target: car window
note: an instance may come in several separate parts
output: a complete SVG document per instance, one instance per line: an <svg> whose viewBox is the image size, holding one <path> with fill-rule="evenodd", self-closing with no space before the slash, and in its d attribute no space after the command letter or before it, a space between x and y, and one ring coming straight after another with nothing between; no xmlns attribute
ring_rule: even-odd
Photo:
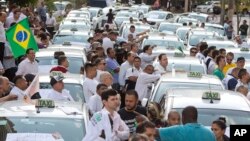
<svg viewBox="0 0 250 141"><path fill-rule="evenodd" d="M201 123L206 126L211 126L211 123L215 120L216 120L220 117L225 117L227 126L237 124L250 124L250 112L240 111L236 110L232 110L216 109L199 109L198 107L198 123ZM174 108L173 110L177 110L178 112L182 112L183 109L178 108Z"/></svg>
<svg viewBox="0 0 250 141"><path fill-rule="evenodd" d="M212 84L208 85L207 83L196 83L180 82L161 82L159 86L156 90L156 92L153 98L153 101L158 102L159 102L168 89L173 89L173 88L177 89L180 88L184 88L201 89L207 89L211 88L213 90L223 90L223 89L222 85L216 84Z"/></svg>
<svg viewBox="0 0 250 141"><path fill-rule="evenodd" d="M85 62L84 61L82 58L78 57L67 57L67 58L69 62L69 66L68 70L70 73L79 74L81 66L83 66ZM39 66L46 65L46 66L53 65L51 66L58 65L57 59L55 59L52 57L39 57L35 58L40 62L38 62Z"/></svg>
<svg viewBox="0 0 250 141"><path fill-rule="evenodd" d="M201 34L198 35L194 34L190 36L189 39L189 45L194 46L196 46L199 42L204 41L207 39L213 39L214 38L213 35L206 35L208 34L200 35Z"/></svg>
<svg viewBox="0 0 250 141"><path fill-rule="evenodd" d="M166 47L164 48L169 49L173 50L179 47L182 47L180 48L184 49L184 44L181 42L177 41L161 40L148 39L144 40L144 41L142 46L149 45L156 45L158 47Z"/></svg>
<svg viewBox="0 0 250 141"><path fill-rule="evenodd" d="M70 94L74 100L74 101L79 102L83 102L83 103L85 102L84 97L83 89L82 85L73 83L64 83L64 89L69 91ZM40 83L40 89L44 90L45 89L52 89L52 85L51 87L50 83Z"/></svg>
<svg viewBox="0 0 250 141"><path fill-rule="evenodd" d="M67 141L77 141L82 140L86 132L85 127L84 121L81 119L56 118L42 117L32 117L27 116L23 117L0 117L0 122L6 123L6 126L1 127L1 136L0 138L5 138L7 135L12 137L13 138L18 140L18 137L28 136L27 140L31 140L33 138L38 137L46 137L46 135L52 137L51 135L56 135L61 136L62 140ZM42 112L42 110L39 111Z"/></svg>
<svg viewBox="0 0 250 141"><path fill-rule="evenodd" d="M73 42L84 43L88 43L87 40L89 37L90 36L84 35L56 35L53 40L53 42L52 40L53 44L63 44L65 42Z"/></svg>

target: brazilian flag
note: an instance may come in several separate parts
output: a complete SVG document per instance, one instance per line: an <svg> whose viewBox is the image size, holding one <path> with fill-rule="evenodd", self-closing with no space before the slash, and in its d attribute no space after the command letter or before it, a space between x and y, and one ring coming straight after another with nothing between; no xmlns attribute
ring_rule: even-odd
<svg viewBox="0 0 250 141"><path fill-rule="evenodd" d="M20 56L25 54L27 49L29 48L33 48L36 51L38 51L38 47L33 35L30 29L28 19L26 18L16 24L10 27L6 32L6 36L12 50L14 57L16 58Z"/></svg>

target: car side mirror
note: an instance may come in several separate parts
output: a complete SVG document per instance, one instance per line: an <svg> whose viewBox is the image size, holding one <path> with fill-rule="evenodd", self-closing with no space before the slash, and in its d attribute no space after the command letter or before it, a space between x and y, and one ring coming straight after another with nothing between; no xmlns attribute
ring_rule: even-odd
<svg viewBox="0 0 250 141"><path fill-rule="evenodd" d="M148 99L147 98L143 98L141 102L141 105L144 107L146 107L148 102Z"/></svg>

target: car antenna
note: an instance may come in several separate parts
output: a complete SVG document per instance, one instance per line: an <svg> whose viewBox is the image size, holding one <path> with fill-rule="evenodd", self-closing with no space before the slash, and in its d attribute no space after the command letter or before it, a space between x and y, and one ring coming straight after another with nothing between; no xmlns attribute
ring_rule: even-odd
<svg viewBox="0 0 250 141"><path fill-rule="evenodd" d="M210 81L210 80L208 77L209 87L209 91L212 96L211 86ZM213 99L211 95L210 101L211 105L213 102L214 104Z"/></svg>

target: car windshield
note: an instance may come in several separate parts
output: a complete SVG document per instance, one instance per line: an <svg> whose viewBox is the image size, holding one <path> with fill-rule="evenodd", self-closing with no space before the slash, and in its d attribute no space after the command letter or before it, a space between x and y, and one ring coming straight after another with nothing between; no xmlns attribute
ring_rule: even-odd
<svg viewBox="0 0 250 141"><path fill-rule="evenodd" d="M138 18L138 16L136 12L131 12L127 11L129 12L118 12L116 15L116 17L134 17Z"/></svg>
<svg viewBox="0 0 250 141"><path fill-rule="evenodd" d="M181 82L161 82L153 98L153 101L158 102L160 102L161 99L168 89L171 89L176 88L174 89L184 88L201 89L206 89L219 90L223 90L223 87L221 85L217 84L212 84L208 85L207 83L200 83L196 82L198 83Z"/></svg>
<svg viewBox="0 0 250 141"><path fill-rule="evenodd" d="M118 24L119 27L121 25L123 21L129 21L129 18L131 17L116 17L114 20L116 24Z"/></svg>
<svg viewBox="0 0 250 141"><path fill-rule="evenodd" d="M88 35L56 35L52 42L54 43L52 44L63 44L65 42L73 42L84 43L88 43L87 40L89 37Z"/></svg>
<svg viewBox="0 0 250 141"><path fill-rule="evenodd" d="M176 71L191 72L200 72L201 74L205 74L205 70L203 66L204 65L199 64L201 65L192 64L192 62L189 63L191 64L187 63L178 63L180 62L174 64L175 68ZM172 70L172 65L168 65L168 66L167 70L170 71ZM169 60L169 64L172 64L174 61L173 60Z"/></svg>
<svg viewBox="0 0 250 141"><path fill-rule="evenodd" d="M6 124L6 126L2 126L1 130L0 131L1 135L0 139L6 140L6 136L9 140L24 140L28 141L35 140L43 140L41 141L50 140L55 140L54 136L55 137L58 137L65 141L78 141L82 140L86 132L84 123L83 119L77 119L61 118L55 117L57 118L33 117L26 116L24 117L0 117L0 122Z"/></svg>
<svg viewBox="0 0 250 141"><path fill-rule="evenodd" d="M150 26L135 26L135 33L140 33L150 29ZM128 35L129 31L129 27L131 26L125 26L123 30L122 34L124 38L128 38L124 36Z"/></svg>
<svg viewBox="0 0 250 141"><path fill-rule="evenodd" d="M64 10L66 5L58 3L59 4L55 4L55 6L58 12L59 9L60 10Z"/></svg>
<svg viewBox="0 0 250 141"><path fill-rule="evenodd" d="M91 17L92 18L97 16L98 12L98 10L90 9L89 10Z"/></svg>
<svg viewBox="0 0 250 141"><path fill-rule="evenodd" d="M189 45L194 46L195 46L200 42L204 40L205 41L207 39L213 39L214 38L213 35L201 34L203 35L197 34L193 34L192 36L191 34L189 41Z"/></svg>
<svg viewBox="0 0 250 141"><path fill-rule="evenodd" d="M144 41L142 46L149 45L156 45L158 47L165 47L167 49L175 49L179 47L182 47L180 48L184 49L184 44L182 42L178 41L174 41L164 40L166 39L162 40L154 40L148 39Z"/></svg>
<svg viewBox="0 0 250 141"><path fill-rule="evenodd" d="M203 23L207 22L207 18L203 16L195 15L189 15L188 17L195 19L201 22L205 22Z"/></svg>
<svg viewBox="0 0 250 141"><path fill-rule="evenodd" d="M152 12L154 13L149 13L147 17L147 18L154 19L165 19L166 15L165 13L160 13Z"/></svg>
<svg viewBox="0 0 250 141"><path fill-rule="evenodd" d="M159 32L167 31L170 31L174 33L175 33L177 28L181 26L182 25L173 24L169 23L171 24L160 24L159 29L158 28Z"/></svg>
<svg viewBox="0 0 250 141"><path fill-rule="evenodd" d="M82 102L84 103L85 101L84 96L83 89L82 85L73 83L64 83L64 89L69 91L70 94L74 100L74 101L78 102ZM44 90L45 89L52 89L51 84L49 83L40 83L40 89Z"/></svg>
<svg viewBox="0 0 250 141"><path fill-rule="evenodd" d="M223 44L224 43L216 44L215 42L211 42L211 44L209 41L208 46L216 46L216 50L217 49L225 48L224 49L230 48L234 48L236 47L232 44L225 44L227 43ZM217 40L216 42L218 42Z"/></svg>
<svg viewBox="0 0 250 141"><path fill-rule="evenodd" d="M195 19L187 18L179 18L178 23L187 23L192 22L193 26L199 22Z"/></svg>
<svg viewBox="0 0 250 141"><path fill-rule="evenodd" d="M79 73L81 66L85 65L84 64L84 60L82 58L78 57L68 57L67 55L67 59L69 63L69 67L68 70L70 73L79 74ZM51 65L52 66L58 65L58 63L57 59L55 59L52 57L39 57L35 58L40 62L38 62L39 66L45 65L47 66Z"/></svg>
<svg viewBox="0 0 250 141"><path fill-rule="evenodd" d="M198 108L198 123L200 123L206 126L211 126L212 122L220 117L224 117L226 120L226 122L227 126L232 125L238 124L241 125L250 124L250 112L241 111L235 110L215 109L204 109ZM179 108L175 108L172 110L175 110L181 113L183 109Z"/></svg>
<svg viewBox="0 0 250 141"><path fill-rule="evenodd" d="M249 52L245 52L241 51L243 52L234 52L234 58L236 59L240 57L244 57L246 61L247 60L250 60L250 53Z"/></svg>
<svg viewBox="0 0 250 141"><path fill-rule="evenodd" d="M87 13L72 13L68 14L68 17L80 17L91 18L88 16L91 16Z"/></svg>
<svg viewBox="0 0 250 141"><path fill-rule="evenodd" d="M84 31L90 31L91 27L90 25L78 24L64 24L60 26L60 30L70 30L74 28L78 30L79 32L79 30Z"/></svg>
<svg viewBox="0 0 250 141"><path fill-rule="evenodd" d="M187 31L188 33L189 29L183 29L181 30L177 30L177 32L176 33L179 38L183 41L185 41L187 36Z"/></svg>
<svg viewBox="0 0 250 141"><path fill-rule="evenodd" d="M215 32L222 36L225 36L225 32L224 28L222 28L211 26L205 26L205 28L206 30L211 32Z"/></svg>

